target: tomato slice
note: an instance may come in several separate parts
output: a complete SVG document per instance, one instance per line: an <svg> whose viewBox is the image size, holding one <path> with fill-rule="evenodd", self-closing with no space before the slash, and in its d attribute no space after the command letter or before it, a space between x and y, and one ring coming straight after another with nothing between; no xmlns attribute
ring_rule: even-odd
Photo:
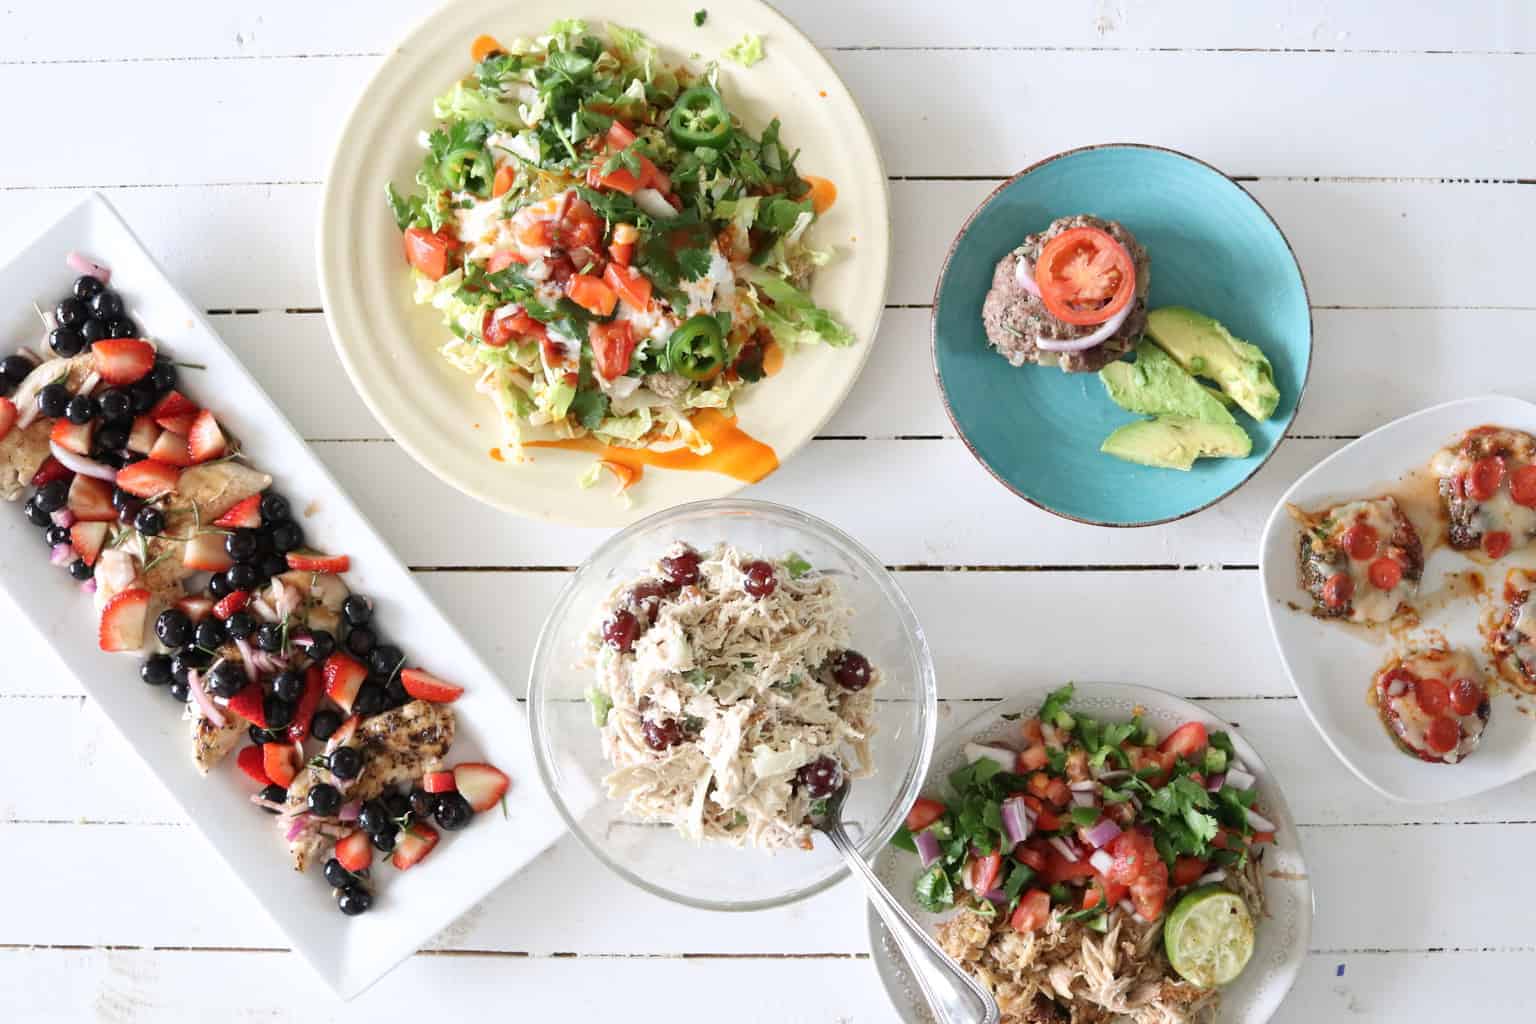
<svg viewBox="0 0 1536 1024"><path fill-rule="evenodd" d="M614 380L628 371L636 344L630 321L613 321L615 322L593 324L589 331L593 354L593 364L598 374L605 380Z"/></svg>
<svg viewBox="0 0 1536 1024"><path fill-rule="evenodd" d="M1457 714L1464 715L1473 715L1481 705L1484 699L1484 693L1482 689L1473 679L1461 678L1453 681L1450 688L1450 695L1451 705Z"/></svg>
<svg viewBox="0 0 1536 1024"><path fill-rule="evenodd" d="M1168 736L1159 747L1160 752L1171 753L1188 761L1194 762L1208 745L1208 733L1205 726L1198 722L1190 722L1181 726Z"/></svg>
<svg viewBox="0 0 1536 1024"><path fill-rule="evenodd" d="M402 236L406 261L432 280L439 280L447 273L450 253L460 244L445 228L436 233L413 227L406 230Z"/></svg>
<svg viewBox="0 0 1536 1024"><path fill-rule="evenodd" d="M1460 727L1449 718L1439 717L1432 721L1426 732L1426 741L1430 748L1440 753L1445 753L1454 749L1460 743Z"/></svg>
<svg viewBox="0 0 1536 1024"><path fill-rule="evenodd" d="M1037 797L1032 794L1025 796L1026 805L1035 813L1037 827L1044 831L1053 831L1061 826L1060 818ZM1036 777L1043 777L1043 773L1037 773Z"/></svg>
<svg viewBox="0 0 1536 1024"><path fill-rule="evenodd" d="M1194 884L1201 877L1206 873L1207 861L1198 858L1185 856L1181 856L1176 859L1172 875L1172 885L1180 888Z"/></svg>
<svg viewBox="0 0 1536 1024"><path fill-rule="evenodd" d="M650 280L643 274L632 268L615 263L609 265L604 271L603 280L616 292L620 299L636 310L644 310L649 306L653 289Z"/></svg>
<svg viewBox="0 0 1536 1024"><path fill-rule="evenodd" d="M1093 325L1103 323L1121 311L1133 299L1136 285L1136 271L1130 253L1107 232L1091 227L1079 227L1067 230L1049 240L1042 249L1035 268L1035 277L1044 305L1058 319L1073 325Z"/></svg>
<svg viewBox="0 0 1536 1024"><path fill-rule="evenodd" d="M1043 744L1034 744L1018 754L1016 768L1018 774L1023 774L1041 770L1049 763L1048 751Z"/></svg>
<svg viewBox="0 0 1536 1024"><path fill-rule="evenodd" d="M552 229L552 241L567 250L582 248L596 250L600 245L605 223L585 201L578 198L570 202L563 216Z"/></svg>
<svg viewBox="0 0 1536 1024"><path fill-rule="evenodd" d="M1019 904L1010 920L1010 925L1016 932L1027 933L1037 931L1050 921L1050 897L1047 892L1037 889L1032 889L1023 894Z"/></svg>
<svg viewBox="0 0 1536 1024"><path fill-rule="evenodd" d="M597 277L589 274L581 274L571 277L567 282L566 290L569 298L579 306L599 316L610 316L613 312L618 300L617 294Z"/></svg>
<svg viewBox="0 0 1536 1024"><path fill-rule="evenodd" d="M1433 677L1418 679L1415 685L1417 702L1424 712L1431 715L1442 715L1450 705L1450 690L1444 680Z"/></svg>
<svg viewBox="0 0 1536 1024"><path fill-rule="evenodd" d="M995 853L972 858L967 869L967 876L969 887L977 896L984 897L995 885L1001 869L1001 853Z"/></svg>
<svg viewBox="0 0 1536 1024"><path fill-rule="evenodd" d="M1511 492L1514 501L1523 506L1536 508L1536 465L1528 465L1511 472Z"/></svg>
<svg viewBox="0 0 1536 1024"><path fill-rule="evenodd" d="M1130 884L1130 897L1137 913L1147 921L1155 921L1161 916L1167 899L1169 888L1169 873L1165 863L1154 854L1145 871L1134 881Z"/></svg>
<svg viewBox="0 0 1536 1024"><path fill-rule="evenodd" d="M1498 490L1505 474L1505 463L1502 457L1490 456L1479 460L1473 465L1465 484L1466 493L1471 498L1478 501L1485 501L1491 498Z"/></svg>
<svg viewBox="0 0 1536 1024"><path fill-rule="evenodd" d="M1512 546L1512 538L1509 533L1501 531L1484 533L1482 540L1482 548L1488 556L1495 559L1501 558L1509 552Z"/></svg>
<svg viewBox="0 0 1536 1024"><path fill-rule="evenodd" d="M941 802L926 798L919 798L908 813L905 823L907 829L914 833L921 831L939 819L947 810L946 805Z"/></svg>
<svg viewBox="0 0 1536 1024"><path fill-rule="evenodd" d="M486 272L492 274L496 273L506 268L514 263L527 264L527 259L517 252L509 250L495 252L486 263Z"/></svg>
<svg viewBox="0 0 1536 1024"><path fill-rule="evenodd" d="M1125 885L1131 884L1147 869L1149 864L1154 861L1161 864L1152 839L1142 832L1133 830L1122 833L1111 845L1109 850L1114 861L1105 876L1111 881Z"/></svg>
<svg viewBox="0 0 1536 1024"><path fill-rule="evenodd" d="M1354 590L1354 585L1352 580L1347 574L1339 573L1328 577L1323 586L1323 600L1328 607L1334 609L1341 609L1351 600Z"/></svg>
<svg viewBox="0 0 1536 1024"><path fill-rule="evenodd" d="M1373 586L1381 590L1390 591L1400 583L1403 573L1402 566L1395 560L1384 556L1372 562L1368 570L1369 579Z"/></svg>
<svg viewBox="0 0 1536 1024"><path fill-rule="evenodd" d="M1357 523L1349 528L1343 536L1343 546L1351 558L1358 561L1364 561L1374 557L1379 547L1379 534L1371 525L1363 523Z"/></svg>

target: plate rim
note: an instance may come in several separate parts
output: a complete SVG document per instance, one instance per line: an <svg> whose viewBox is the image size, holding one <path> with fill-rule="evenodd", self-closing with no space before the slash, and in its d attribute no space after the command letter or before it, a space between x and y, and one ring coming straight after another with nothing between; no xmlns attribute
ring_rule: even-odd
<svg viewBox="0 0 1536 1024"><path fill-rule="evenodd" d="M1390 421L1353 440L1318 462L1303 474L1277 499L1259 539L1259 587L1269 633L1287 679L1311 725L1338 760L1373 791L1400 804L1409 805L1468 799L1515 783L1536 773L1536 766L1502 781L1451 796L1416 797L1397 792L1371 776L1350 757L1321 722L1308 699L1307 692L1299 683L1287 652L1289 646L1281 642L1276 609L1270 590L1271 573L1280 571L1268 558L1272 537L1289 523L1286 508L1296 493L1333 463L1355 448L1415 420L1426 419L1462 408L1474 408L1493 402L1513 402L1528 407L1536 418L1536 403L1517 396L1488 392L1483 394L1454 399L1411 412Z"/></svg>
<svg viewBox="0 0 1536 1024"><path fill-rule="evenodd" d="M340 126L326 169L319 204L319 224L315 236L315 256L323 313L331 343L352 386L376 421L413 461L454 490L502 512L563 526L623 528L651 514L691 501L727 498L750 486L749 482L718 474L719 491L705 496L660 501L653 506L615 504L595 515L574 518L528 500L500 494L461 477L434 455L428 444L405 436L393 415L363 381L337 319L343 285L328 272L333 250L341 249L340 225L331 226L340 213L335 183L370 94L395 65L442 18L477 0L447 0L420 17L400 36L357 93ZM894 234L890 182L878 138L862 105L821 49L796 23L765 0L726 0L759 11L775 22L779 30L801 41L820 63L819 69L851 107L880 182L879 205L883 223L876 225L878 257L885 264L867 338L858 338L856 362L845 375L839 393L829 397L822 415L776 452L779 470L798 454L840 410L864 372L879 336L890 288ZM338 256L337 272L346 270Z"/></svg>
<svg viewBox="0 0 1536 1024"><path fill-rule="evenodd" d="M1020 170L989 192L966 218L951 243L936 278L930 314L930 355L933 374L945 412L958 436L974 460L1011 493L1035 507L1063 519L1091 526L1119 529L1135 529L1174 523L1204 511L1227 499L1252 480L1283 445L1305 399L1315 355L1315 317L1304 270L1291 241L1272 214L1244 185L1208 162L1172 147L1136 142L1105 142L1084 145L1052 154ZM1100 520L1072 514L1058 509L1024 492L1004 477L979 452L958 421L938 362L938 322L940 298L954 255L979 215L1001 194L1028 175L1056 161L1102 149L1134 149L1164 153L1193 163L1217 174L1240 191L1264 215L1284 243L1300 280L1308 316L1306 363L1296 401L1278 439L1247 475L1215 498L1184 512L1156 519L1121 522Z"/></svg>

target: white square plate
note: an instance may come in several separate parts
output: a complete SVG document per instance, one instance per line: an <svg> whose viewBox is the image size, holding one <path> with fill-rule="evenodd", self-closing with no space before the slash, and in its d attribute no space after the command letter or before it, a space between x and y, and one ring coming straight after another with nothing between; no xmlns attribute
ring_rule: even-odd
<svg viewBox="0 0 1536 1024"><path fill-rule="evenodd" d="M1305 711L1334 752L1362 780L1389 798L1407 802L1438 802L1460 799L1498 787L1536 771L1536 718L1520 713L1506 687L1494 687L1490 722L1479 749L1457 765L1432 764L1404 754L1394 744L1367 698L1369 683L1393 650L1403 644L1440 638L1475 655L1494 680L1477 627L1481 606L1471 598L1420 601L1422 624L1398 639L1385 629L1369 630L1315 617L1308 613L1312 601L1299 584L1297 562L1298 527L1285 510L1287 503L1310 509L1357 497L1374 496L1427 463L1436 451L1470 428L1489 423L1536 434L1536 405L1507 396L1486 396L1447 403L1404 417L1360 438L1317 465L1290 488L1272 512L1261 546L1261 575L1267 614L1282 660ZM1447 586L1449 575L1477 567L1497 601L1507 568L1536 565L1536 553L1517 551L1494 566L1478 566L1459 552L1442 546L1428 555L1420 590L1421 596L1435 595Z"/></svg>
<svg viewBox="0 0 1536 1024"><path fill-rule="evenodd" d="M65 266L64 255L74 248L107 265L133 319L179 361L207 366L182 370L182 389L213 408L258 466L272 473L317 549L351 555L350 587L373 598L382 631L433 673L466 687L456 705L457 735L448 762L488 760L513 778L505 809L481 813L461 832L448 834L421 865L403 875L376 862L377 899L369 913L352 919L339 914L317 867L297 876L273 818L248 802L254 788L230 758L204 779L193 765L188 727L174 701L136 680L137 659L99 652L91 601L65 573L48 565L46 549L16 503L0 506L0 589L51 645L208 841L325 982L345 999L356 995L516 872L559 836L563 828L538 784L524 714L508 690L446 620L268 397L188 300L179 293L104 198L92 195L10 254L0 266L0 328L11 343L34 343L41 333L32 303L47 307L67 292L75 274ZM421 529L448 528L423 519Z"/></svg>

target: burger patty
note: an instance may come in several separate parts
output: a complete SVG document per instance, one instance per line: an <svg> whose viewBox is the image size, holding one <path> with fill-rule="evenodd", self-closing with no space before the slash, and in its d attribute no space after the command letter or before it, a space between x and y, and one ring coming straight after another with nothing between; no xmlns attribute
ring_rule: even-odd
<svg viewBox="0 0 1536 1024"><path fill-rule="evenodd" d="M1150 271L1147 252L1123 225L1086 214L1056 219L1041 233L1029 236L999 261L981 315L989 343L1015 367L1030 363L1059 366L1065 372L1095 372L1132 350L1145 329ZM1070 325L1054 317L1041 300L1018 283L1017 274L1021 259L1033 269L1046 242L1067 230L1079 227L1094 227L1107 233L1128 250L1136 270L1136 287L1132 307L1120 329L1096 347L1078 352L1043 351L1036 346L1036 339L1067 340L1084 337L1098 329L1098 325Z"/></svg>
<svg viewBox="0 0 1536 1024"><path fill-rule="evenodd" d="M1509 478L1514 471L1536 461L1536 439L1520 431L1484 426L1467 432L1458 442L1438 452L1431 465L1439 478L1439 491L1448 519L1447 535L1451 546L1458 550L1473 550L1482 546L1485 536L1492 533L1508 534L1511 548L1519 550L1536 537L1536 511L1517 504L1513 499ZM1480 500L1468 492L1467 480L1478 462L1495 458L1501 460L1505 467L1498 487L1489 499Z"/></svg>
<svg viewBox="0 0 1536 1024"><path fill-rule="evenodd" d="M1380 497L1341 503L1313 513L1291 507L1290 512L1299 523L1298 572L1301 587L1312 598L1314 615L1327 618L1340 618L1366 624L1378 624L1390 620L1404 601L1412 598L1422 578L1425 561L1421 539L1393 497ZM1359 522L1371 526L1378 535L1378 548L1369 558L1356 560L1343 548L1347 530ZM1385 592L1375 587L1370 578L1370 563L1380 556L1394 560L1402 571L1398 585ZM1340 604L1330 605L1325 597L1327 581L1338 574L1347 577L1351 594Z"/></svg>

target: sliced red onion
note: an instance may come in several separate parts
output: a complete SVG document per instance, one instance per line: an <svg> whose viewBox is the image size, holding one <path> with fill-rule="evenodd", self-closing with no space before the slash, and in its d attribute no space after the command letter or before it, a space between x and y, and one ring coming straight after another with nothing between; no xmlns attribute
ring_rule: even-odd
<svg viewBox="0 0 1536 1024"><path fill-rule="evenodd" d="M670 220L677 216L678 212L659 191L651 188L638 189L633 195L632 199L642 212L657 220Z"/></svg>
<svg viewBox="0 0 1536 1024"><path fill-rule="evenodd" d="M70 564L75 558L74 548L68 543L61 543L51 547L50 559L51 565L62 566Z"/></svg>
<svg viewBox="0 0 1536 1024"><path fill-rule="evenodd" d="M255 663L253 651L247 638L236 638L234 642L241 656L242 663L249 683L258 682L259 678L258 668Z"/></svg>
<svg viewBox="0 0 1536 1024"><path fill-rule="evenodd" d="M77 251L71 250L66 256L66 264L78 273L98 279L104 285L110 283L111 273L109 268L85 256Z"/></svg>
<svg viewBox="0 0 1536 1024"><path fill-rule="evenodd" d="M1081 780L1070 783L1068 788L1074 792L1094 792L1097 788L1097 783L1093 780Z"/></svg>
<svg viewBox="0 0 1536 1024"><path fill-rule="evenodd" d="M1241 790L1250 790L1256 782L1256 777L1239 768L1231 767L1225 774L1225 784Z"/></svg>
<svg viewBox="0 0 1536 1024"><path fill-rule="evenodd" d="M1012 771L1016 763L1016 755L1013 751L998 747L975 743L966 743L964 749L964 753L968 764L974 764L983 759L990 760L996 763L1005 771Z"/></svg>
<svg viewBox="0 0 1536 1024"><path fill-rule="evenodd" d="M938 840L929 830L923 830L914 835L914 841L923 866L926 870L941 858L941 852Z"/></svg>
<svg viewBox="0 0 1536 1024"><path fill-rule="evenodd" d="M55 526L67 529L74 525L77 520L75 513L66 506L56 510L49 515L52 522Z"/></svg>
<svg viewBox="0 0 1536 1024"><path fill-rule="evenodd" d="M1089 862L1093 867L1097 871L1102 875L1107 875L1113 865L1114 860L1113 856L1103 849L1098 849L1089 857Z"/></svg>
<svg viewBox="0 0 1536 1024"><path fill-rule="evenodd" d="M1016 264L1015 275L1016 283L1027 292L1036 298L1040 298L1041 294L1034 277L1032 266L1021 254Z"/></svg>
<svg viewBox="0 0 1536 1024"><path fill-rule="evenodd" d="M1037 336L1034 340L1035 346L1042 351L1063 352L1072 352L1081 351L1095 347L1110 338L1123 325L1135 303L1134 297L1117 313L1091 333L1080 338L1070 339L1049 339Z"/></svg>
<svg viewBox="0 0 1536 1024"><path fill-rule="evenodd" d="M258 597L251 601L249 607L254 613L264 621L269 623L278 621L278 618L271 606L264 598Z"/></svg>
<svg viewBox="0 0 1536 1024"><path fill-rule="evenodd" d="M1206 786L1207 791L1214 793L1219 792L1223 786L1226 780L1226 774L1219 772L1212 775L1208 780Z"/></svg>
<svg viewBox="0 0 1536 1024"><path fill-rule="evenodd" d="M1246 819L1249 826L1256 831L1261 832L1274 832L1278 831L1277 826L1250 808L1246 810Z"/></svg>
<svg viewBox="0 0 1536 1024"><path fill-rule="evenodd" d="M1010 901L1006 891L999 887L995 887L987 891L984 898L993 903L1001 906L1005 905Z"/></svg>
<svg viewBox="0 0 1536 1024"><path fill-rule="evenodd" d="M339 820L349 822L357 820L360 814L361 805L361 801L354 800L343 805L338 812L338 816Z"/></svg>
<svg viewBox="0 0 1536 1024"><path fill-rule="evenodd" d="M313 637L309 632L297 629L291 629L289 635L288 640L290 645L296 647L307 650L314 642Z"/></svg>
<svg viewBox="0 0 1536 1024"><path fill-rule="evenodd" d="M90 594L94 594L97 588L97 584L94 577L80 583L80 589L85 593Z"/></svg>
<svg viewBox="0 0 1536 1024"><path fill-rule="evenodd" d="M50 441L50 450L54 458L72 472L109 482L114 482L116 478L116 470L101 463L96 462L62 447L56 442Z"/></svg>
<svg viewBox="0 0 1536 1024"><path fill-rule="evenodd" d="M1195 883L1198 886L1202 886L1219 883L1225 880L1226 876L1226 872L1221 869L1216 869L1201 876Z"/></svg>
<svg viewBox="0 0 1536 1024"><path fill-rule="evenodd" d="M197 670L190 670L187 674L189 689L191 695L206 719L217 728L225 727L227 721L222 712L205 691L201 679L201 673Z"/></svg>
<svg viewBox="0 0 1536 1024"><path fill-rule="evenodd" d="M77 392L80 395L90 395L102 379L99 373L92 369L86 376Z"/></svg>
<svg viewBox="0 0 1536 1024"><path fill-rule="evenodd" d="M1072 791L1071 796L1074 806L1083 807L1091 807L1095 806L1095 798L1092 793L1083 791Z"/></svg>
<svg viewBox="0 0 1536 1024"><path fill-rule="evenodd" d="M1102 849L1121 835L1121 828L1113 821L1108 818L1101 818L1097 823L1081 831L1082 838L1096 848Z"/></svg>
<svg viewBox="0 0 1536 1024"><path fill-rule="evenodd" d="M1005 835L1013 847L1028 839L1033 826L1033 821L1024 798L1019 795L1004 800L1001 806L1001 817Z"/></svg>
<svg viewBox="0 0 1536 1024"><path fill-rule="evenodd" d="M1075 863L1080 860L1080 856L1068 839L1058 836L1049 838L1050 845L1066 860L1071 863Z"/></svg>
<svg viewBox="0 0 1536 1024"><path fill-rule="evenodd" d="M292 842L296 840L308 828L310 816L307 812L295 816L285 834L285 840Z"/></svg>

